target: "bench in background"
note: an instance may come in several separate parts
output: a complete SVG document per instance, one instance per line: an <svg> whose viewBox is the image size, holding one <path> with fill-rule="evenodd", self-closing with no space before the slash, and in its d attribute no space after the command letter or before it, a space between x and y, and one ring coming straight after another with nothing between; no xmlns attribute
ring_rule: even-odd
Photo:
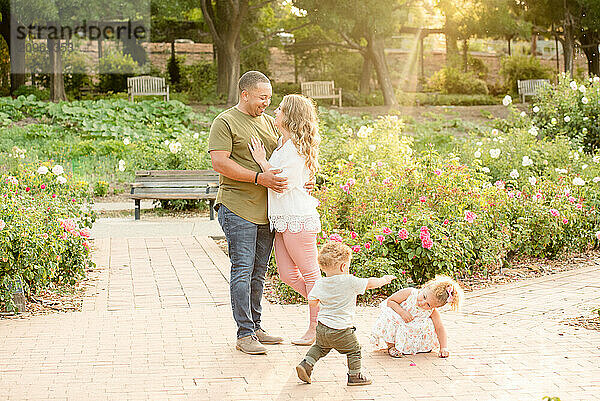
<svg viewBox="0 0 600 401"><path fill-rule="evenodd" d="M301 82L301 90L302 94L308 97L315 99L323 99L332 98L334 104L337 98L339 107L342 107L342 92L341 88L334 88L334 81L313 81L311 82Z"/></svg>
<svg viewBox="0 0 600 401"><path fill-rule="evenodd" d="M165 80L164 78L148 76L139 76L135 77L127 77L127 83L128 93L130 102L133 102L135 96L155 95L164 97L164 100L169 101L169 86L165 84Z"/></svg>
<svg viewBox="0 0 600 401"><path fill-rule="evenodd" d="M518 88L518 92L522 99L522 102L525 103L525 96L534 96L538 94L539 90L546 85L550 85L550 81L547 79L537 79L533 80L517 80Z"/></svg>
<svg viewBox="0 0 600 401"><path fill-rule="evenodd" d="M146 199L172 200L174 199L209 200L210 219L214 221L214 205L219 185L219 174L213 170L149 170L135 172L135 182L131 184L131 193L129 197L135 200L135 220L140 220L140 199Z"/></svg>

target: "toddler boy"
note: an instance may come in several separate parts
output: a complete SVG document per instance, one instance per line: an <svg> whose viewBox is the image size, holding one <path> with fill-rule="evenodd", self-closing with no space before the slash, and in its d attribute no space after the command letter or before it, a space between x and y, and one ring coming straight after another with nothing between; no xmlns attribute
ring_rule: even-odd
<svg viewBox="0 0 600 401"><path fill-rule="evenodd" d="M347 355L348 365L348 386L369 385L373 382L361 373L361 348L355 333L356 329L353 324L355 312L357 294L363 294L366 290L377 288L390 283L396 277L392 275L386 275L380 278L358 278L348 273L353 250L339 242L331 241L323 245L318 258L319 266L326 276L318 279L308 296L309 306L316 306L320 303L316 333L316 342L309 350L304 359L296 368L298 376L304 382L311 383L311 373L316 362L334 349L340 353Z"/></svg>

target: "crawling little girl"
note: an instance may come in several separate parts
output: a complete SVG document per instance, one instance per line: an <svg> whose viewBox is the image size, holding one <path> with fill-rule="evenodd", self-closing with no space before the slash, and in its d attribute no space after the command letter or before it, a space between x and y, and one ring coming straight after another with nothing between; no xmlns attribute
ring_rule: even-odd
<svg viewBox="0 0 600 401"><path fill-rule="evenodd" d="M437 276L434 280L427 282L421 289L407 288L400 290L382 302L380 315L372 328L371 339L377 349L387 349L389 355L396 358L406 354L412 354L431 351L439 345L439 356L443 358L450 356L447 346L447 335L437 308L450 304L453 310L459 310L464 297L463 292L457 282L446 276Z"/></svg>

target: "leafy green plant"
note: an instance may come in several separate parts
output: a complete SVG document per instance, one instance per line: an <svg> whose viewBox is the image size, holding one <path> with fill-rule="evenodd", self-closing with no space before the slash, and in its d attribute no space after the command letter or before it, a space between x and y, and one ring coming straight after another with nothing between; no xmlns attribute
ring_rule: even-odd
<svg viewBox="0 0 600 401"><path fill-rule="evenodd" d="M443 94L454 94L487 95L488 91L486 83L471 72L464 73L455 68L449 67L444 67L429 78L426 86L429 91L439 92Z"/></svg>
<svg viewBox="0 0 600 401"><path fill-rule="evenodd" d="M513 96L517 94L517 80L538 79L551 79L551 71L548 67L542 66L539 60L534 57L522 55L514 55L503 58L501 61L500 75L503 77L506 90L510 92Z"/></svg>
<svg viewBox="0 0 600 401"><path fill-rule="evenodd" d="M95 183L94 182L93 192L95 196L102 197L106 196L108 193L109 187L109 183L105 181L100 180Z"/></svg>

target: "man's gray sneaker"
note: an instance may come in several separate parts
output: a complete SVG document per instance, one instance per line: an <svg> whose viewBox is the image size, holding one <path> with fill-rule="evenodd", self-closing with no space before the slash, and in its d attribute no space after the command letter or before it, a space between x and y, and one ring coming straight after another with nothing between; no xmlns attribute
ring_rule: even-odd
<svg viewBox="0 0 600 401"><path fill-rule="evenodd" d="M283 338L281 337L276 336L272 336L268 334L262 329L255 330L255 334L258 339L259 342L263 344L279 344L283 342Z"/></svg>
<svg viewBox="0 0 600 401"><path fill-rule="evenodd" d="M261 345L256 335L249 335L238 339L236 345L236 349L237 349L245 353L254 355L257 354L266 354L267 350L264 346Z"/></svg>

